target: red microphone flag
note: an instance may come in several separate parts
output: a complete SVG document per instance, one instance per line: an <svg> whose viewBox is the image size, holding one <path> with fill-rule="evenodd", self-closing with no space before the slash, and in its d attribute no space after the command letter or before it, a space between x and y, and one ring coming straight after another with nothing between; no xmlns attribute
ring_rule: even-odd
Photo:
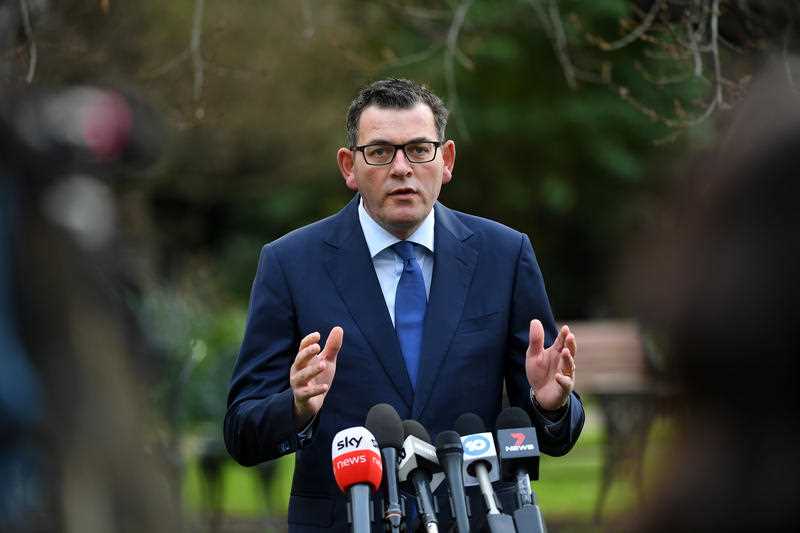
<svg viewBox="0 0 800 533"><path fill-rule="evenodd" d="M382 463L380 453L376 440L370 431L363 427L357 426L340 431L335 436L332 442L332 463L335 479L340 489L345 492L352 486L356 484L369 484L376 492L382 480Z"/></svg>

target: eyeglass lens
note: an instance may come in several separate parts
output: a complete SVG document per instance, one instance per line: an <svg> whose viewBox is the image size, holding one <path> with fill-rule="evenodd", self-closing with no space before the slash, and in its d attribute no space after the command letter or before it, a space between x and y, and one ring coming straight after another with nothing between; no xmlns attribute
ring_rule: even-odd
<svg viewBox="0 0 800 533"><path fill-rule="evenodd" d="M428 142L418 142L404 145L404 152L407 159L412 162L419 163L428 162L434 159L436 150L436 143ZM396 149L393 145L375 144L366 146L363 151L367 163L375 165L382 165L390 163L394 158Z"/></svg>

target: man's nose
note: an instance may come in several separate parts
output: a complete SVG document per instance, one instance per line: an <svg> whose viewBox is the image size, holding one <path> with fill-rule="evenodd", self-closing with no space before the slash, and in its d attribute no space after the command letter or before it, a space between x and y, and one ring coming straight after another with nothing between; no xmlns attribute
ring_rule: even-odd
<svg viewBox="0 0 800 533"><path fill-rule="evenodd" d="M394 160L392 161L390 171L393 176L407 176L411 174L412 168L405 154L404 150L398 149L395 154Z"/></svg>

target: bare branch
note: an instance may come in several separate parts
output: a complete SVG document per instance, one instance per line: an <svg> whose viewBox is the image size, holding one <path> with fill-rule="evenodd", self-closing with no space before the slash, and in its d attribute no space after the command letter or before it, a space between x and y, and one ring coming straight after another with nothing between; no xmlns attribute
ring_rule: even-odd
<svg viewBox="0 0 800 533"><path fill-rule="evenodd" d="M174 57L164 64L142 75L144 79L152 79L160 76L172 70L188 59L190 56L190 50L186 48Z"/></svg>
<svg viewBox="0 0 800 533"><path fill-rule="evenodd" d="M309 3L309 0L302 0L301 4L302 8L303 18L305 27L303 31L303 37L308 40L312 39L315 33L315 28L313 20L313 12Z"/></svg>
<svg viewBox="0 0 800 533"><path fill-rule="evenodd" d="M711 51L714 65L715 81L715 101L718 106L724 107L722 88L722 81L721 64L718 46L718 20L720 13L719 4L721 0L713 0L711 19Z"/></svg>
<svg viewBox="0 0 800 533"><path fill-rule="evenodd" d="M692 74L678 74L674 76L657 76L648 71L639 61L634 61L634 67L642 76L645 80L655 85L662 86L683 83L688 81L692 76Z"/></svg>
<svg viewBox="0 0 800 533"><path fill-rule="evenodd" d="M556 48L556 51L567 81L568 86L572 89L577 89L577 84L575 74L575 69L567 50L567 41L558 5L558 0L549 0L548 10L552 26L554 39L553 43Z"/></svg>
<svg viewBox="0 0 800 533"><path fill-rule="evenodd" d="M219 76L228 77L228 76L243 80L252 80L259 77L264 78L270 77L272 73L266 69L251 69L225 65L206 59L204 61L205 69L210 72Z"/></svg>
<svg viewBox="0 0 800 533"><path fill-rule="evenodd" d="M190 46L190 51L192 58L194 74L193 96L195 101L199 100L201 96L204 79L204 62L202 56L201 46L203 14L205 0L195 0L194 16L193 23Z"/></svg>
<svg viewBox="0 0 800 533"><path fill-rule="evenodd" d="M662 7L663 0L656 0L640 25L621 39L610 43L601 41L600 46L603 50L610 51L617 50L631 44L642 36L649 30Z"/></svg>
<svg viewBox="0 0 800 533"><path fill-rule="evenodd" d="M784 66L788 82L794 91L798 93L798 87L795 81L793 74L788 50L791 43L794 27L794 20L792 19L788 24L783 39L782 54Z"/></svg>
<svg viewBox="0 0 800 533"><path fill-rule="evenodd" d="M394 68L403 67L424 61L435 55L442 47L442 44L435 43L428 48L428 49L412 54L394 59L383 66L386 68Z"/></svg>
<svg viewBox="0 0 800 533"><path fill-rule="evenodd" d="M380 2L388 8L402 11L405 16L420 20L435 21L442 21L451 19L452 14L451 10L416 6L398 2L391 0L385 0Z"/></svg>
<svg viewBox="0 0 800 533"><path fill-rule="evenodd" d="M567 41L558 7L557 0L547 0L547 9L542 5L541 0L527 0L534 10L546 34L550 41L561 67L568 85L572 89L577 88L576 74L576 70L567 50Z"/></svg>
<svg viewBox="0 0 800 533"><path fill-rule="evenodd" d="M33 33L30 17L28 2L27 0L20 0L21 17L25 34L29 47L29 62L28 71L26 77L26 81L28 84L32 83L34 78L37 64L38 56L37 48Z"/></svg>
<svg viewBox="0 0 800 533"><path fill-rule="evenodd" d="M455 78L455 68L454 64L456 56L458 52L458 38L466 17L467 12L474 0L463 0L456 9L448 32L446 52L444 56L444 63L445 77L448 89L448 98L451 109L455 112L458 106L458 95L457 86ZM469 140L470 136L465 123L461 114L456 112L455 115L457 127L465 140Z"/></svg>
<svg viewBox="0 0 800 533"><path fill-rule="evenodd" d="M696 41L696 36L691 26L691 22L687 19L687 31L690 41L689 45L686 46L692 54L694 65L694 77L701 77L703 70L703 62L700 50L699 45Z"/></svg>

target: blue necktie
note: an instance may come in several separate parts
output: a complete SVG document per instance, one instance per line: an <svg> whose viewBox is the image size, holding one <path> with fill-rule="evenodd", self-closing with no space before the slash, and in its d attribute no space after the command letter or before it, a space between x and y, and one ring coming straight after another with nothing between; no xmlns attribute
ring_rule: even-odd
<svg viewBox="0 0 800 533"><path fill-rule="evenodd" d="M397 287L395 298L395 328L412 385L415 389L419 368L424 319L426 311L427 299L425 284L421 269L414 253L414 244L408 241L401 241L392 245L392 249L401 257L404 263L404 268Z"/></svg>

